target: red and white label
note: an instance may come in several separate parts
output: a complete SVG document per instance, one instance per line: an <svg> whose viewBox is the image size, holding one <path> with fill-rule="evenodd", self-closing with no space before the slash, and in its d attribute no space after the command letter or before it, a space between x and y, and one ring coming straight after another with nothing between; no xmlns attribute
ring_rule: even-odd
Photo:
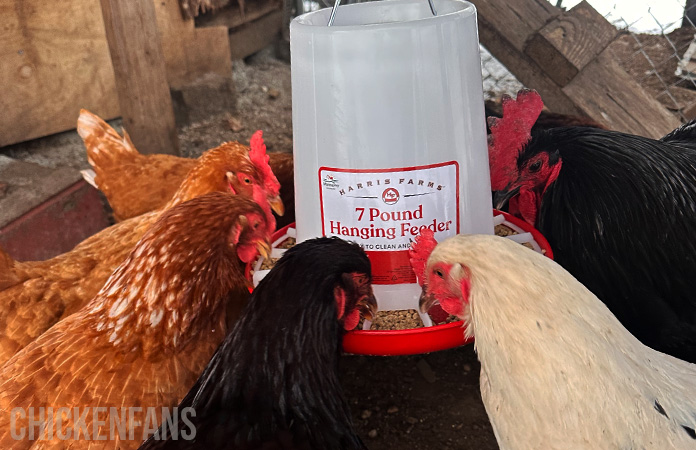
<svg viewBox="0 0 696 450"><path fill-rule="evenodd" d="M371 261L374 284L409 284L417 282L410 265L408 251L412 241L425 226L434 231L436 240L440 241L459 232L459 168L456 161L425 166L387 169L347 169L323 167L319 169L320 192L323 234L327 236L336 236L356 242L363 247Z"/></svg>

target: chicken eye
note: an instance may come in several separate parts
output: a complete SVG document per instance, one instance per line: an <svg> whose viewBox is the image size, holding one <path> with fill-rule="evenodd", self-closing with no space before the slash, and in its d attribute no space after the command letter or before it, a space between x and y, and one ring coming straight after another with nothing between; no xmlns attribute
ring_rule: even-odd
<svg viewBox="0 0 696 450"><path fill-rule="evenodd" d="M444 274L442 270L440 269L435 269L434 271L435 275L436 275L441 278L444 278Z"/></svg>
<svg viewBox="0 0 696 450"><path fill-rule="evenodd" d="M247 184L251 184L252 182L250 178L248 177L244 177L243 180L244 183Z"/></svg>
<svg viewBox="0 0 696 450"><path fill-rule="evenodd" d="M538 160L529 166L529 171L532 172L536 172L541 168L542 162L543 161Z"/></svg>

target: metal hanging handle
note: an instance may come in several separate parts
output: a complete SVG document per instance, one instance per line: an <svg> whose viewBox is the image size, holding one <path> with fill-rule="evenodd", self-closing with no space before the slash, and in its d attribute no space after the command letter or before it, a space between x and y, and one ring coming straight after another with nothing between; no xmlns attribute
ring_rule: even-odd
<svg viewBox="0 0 696 450"><path fill-rule="evenodd" d="M330 17L328 23L328 27L332 26L334 21L337 9L340 4L341 0L335 0L334 6L333 6ZM429 6L433 16L437 16L437 13L434 4L433 0L428 0Z"/></svg>

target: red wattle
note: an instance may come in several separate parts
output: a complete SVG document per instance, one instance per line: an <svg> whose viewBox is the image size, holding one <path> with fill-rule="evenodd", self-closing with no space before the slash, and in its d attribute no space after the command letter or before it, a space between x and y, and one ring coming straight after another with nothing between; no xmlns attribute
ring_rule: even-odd
<svg viewBox="0 0 696 450"><path fill-rule="evenodd" d="M531 225L535 226L537 218L538 207L538 203L540 200L540 195L534 193L533 191L522 189L519 195L519 201L518 205L522 218Z"/></svg>
<svg viewBox="0 0 696 450"><path fill-rule="evenodd" d="M360 312L358 309L354 309L354 310L347 314L345 317L343 325L345 330L351 330L355 328L358 324L360 320Z"/></svg>
<svg viewBox="0 0 696 450"><path fill-rule="evenodd" d="M249 263L257 256L258 252L257 248L252 244L247 244L238 246L237 251L238 256L241 261L245 263Z"/></svg>

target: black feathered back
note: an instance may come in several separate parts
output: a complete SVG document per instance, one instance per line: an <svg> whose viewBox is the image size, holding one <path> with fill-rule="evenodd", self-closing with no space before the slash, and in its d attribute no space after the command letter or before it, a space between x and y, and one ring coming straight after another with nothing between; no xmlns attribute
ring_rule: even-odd
<svg viewBox="0 0 696 450"><path fill-rule="evenodd" d="M337 238L319 238L306 241L288 250L254 291L242 315L215 354L196 384L179 406L180 411L186 407L193 407L197 415L192 420L197 432L195 441L170 440L166 441L149 440L140 449L361 449L366 448L354 431L349 408L344 398L337 374L343 328L338 319L333 288L342 283L341 275L347 273L370 274L370 262L360 247ZM354 307L356 299L349 299L348 309Z"/></svg>
<svg viewBox="0 0 696 450"><path fill-rule="evenodd" d="M647 345L691 362L696 362L696 298L693 287L696 273L696 138L689 141L691 128L677 130L659 141L621 133L587 128L558 128L535 135L520 157L526 159L542 151L559 152L563 165L557 180L548 188L542 200L537 227L550 243L556 260L603 301L628 330Z"/></svg>

